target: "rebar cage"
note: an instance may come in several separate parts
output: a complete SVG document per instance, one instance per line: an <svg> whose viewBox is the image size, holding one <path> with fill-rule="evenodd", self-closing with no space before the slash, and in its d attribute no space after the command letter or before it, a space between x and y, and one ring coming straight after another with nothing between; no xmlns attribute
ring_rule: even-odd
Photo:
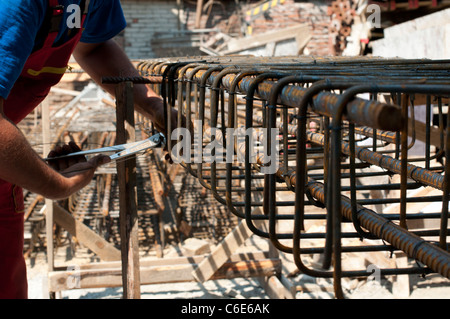
<svg viewBox="0 0 450 319"><path fill-rule="evenodd" d="M168 132L173 132L168 140L168 148L179 163L236 216L244 220L253 233L269 240L278 250L292 255L299 270L309 276L333 278L335 294L339 299L344 296L340 280L344 277L369 277L376 266L382 276L405 274L420 274L437 273L450 279L450 256L448 252L449 125L448 109L450 92L450 61L389 59L372 57L281 57L227 56L223 57L197 57L144 60L136 64L140 73L164 99ZM388 256L401 251L417 263L403 268L380 265L365 266L355 269L346 265L346 254L361 254L384 251ZM173 108L178 111L178 124L186 116L189 135L174 134L171 119ZM267 228L261 227L261 220L266 221Z"/></svg>

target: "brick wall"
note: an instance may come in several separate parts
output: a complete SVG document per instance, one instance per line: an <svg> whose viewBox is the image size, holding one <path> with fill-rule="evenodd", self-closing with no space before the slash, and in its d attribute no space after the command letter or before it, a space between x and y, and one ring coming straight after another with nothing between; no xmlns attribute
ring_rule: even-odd
<svg viewBox="0 0 450 319"><path fill-rule="evenodd" d="M201 52L187 47L198 40L199 34L194 34L191 42L184 36L179 31L195 29L196 10L196 5L190 2L182 1L180 7L177 6L177 1L141 0L121 0L122 5L128 25L125 31L115 39L124 49L128 56L132 59L140 59L171 56L178 54L192 55L192 54ZM205 8L205 11L200 22L200 29L217 28L227 32L234 32L236 24L229 20L230 15L233 14L235 7L234 1L220 1L209 7ZM170 44L171 38L175 40ZM207 37L208 33L203 35ZM171 46L172 44L173 48L167 48Z"/></svg>
<svg viewBox="0 0 450 319"><path fill-rule="evenodd" d="M151 41L154 36L155 32L166 30L178 30L179 22L177 12L176 1L159 1L137 0L123 0L121 1L127 22L127 27L123 33L116 39L123 47L128 56L132 59L139 59L152 58L156 57L152 45Z"/></svg>

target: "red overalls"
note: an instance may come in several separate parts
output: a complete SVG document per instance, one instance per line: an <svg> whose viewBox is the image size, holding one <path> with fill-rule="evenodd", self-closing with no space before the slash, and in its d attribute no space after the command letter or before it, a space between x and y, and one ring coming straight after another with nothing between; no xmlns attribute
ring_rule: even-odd
<svg viewBox="0 0 450 319"><path fill-rule="evenodd" d="M70 57L81 37L82 29L76 29L75 34L69 41L59 46L54 47L61 23L67 23L62 19L65 8L59 5L58 0L49 0L49 10L51 10L51 16L48 34L43 46L29 56L19 77L4 104L4 113L11 121L17 124L23 119L37 106L41 103L48 94L52 86L58 83L66 70ZM26 267L23 255L24 233L24 205L22 189L0 179L0 299L24 299L28 297L27 288ZM89 4L89 0L82 2L83 14L81 22L84 24Z"/></svg>

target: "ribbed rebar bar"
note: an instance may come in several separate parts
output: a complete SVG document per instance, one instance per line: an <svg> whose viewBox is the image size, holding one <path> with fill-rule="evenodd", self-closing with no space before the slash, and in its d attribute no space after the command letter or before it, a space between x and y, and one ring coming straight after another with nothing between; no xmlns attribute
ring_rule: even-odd
<svg viewBox="0 0 450 319"><path fill-rule="evenodd" d="M450 61L387 59L371 57L274 57L230 56L174 58L140 62L139 68L143 76L156 77L163 75L162 88L173 88L163 92L169 107L176 107L191 120L195 117L202 121L200 141L195 151L202 151L206 144L205 129L219 125L223 144L228 138L225 128L237 128L239 122L243 128L278 128L281 147L279 151L280 167L276 173L263 174L266 159L258 154L256 163L250 163L250 137L246 137L245 143L235 144L232 150L245 159L244 163L228 163L219 169L215 162L210 165L203 165L204 158L200 155L201 163L182 163L218 201L226 205L237 217L245 219L249 227L255 234L270 239L277 249L293 254L298 268L308 274L300 256L309 249L300 248L300 239L305 237L303 219L316 218L326 222L326 232L312 237L325 239L325 247L315 249L325 254L324 268L329 269L333 259L334 270L310 271L312 275L334 277L336 296L343 297L340 276L360 276L364 271L341 271L341 251L352 251L350 247L341 247L342 238L350 237L382 240L428 267L423 269L416 267L398 270L385 270L385 274L423 272L432 271L450 279L450 255L447 250L448 218L448 205L444 204L441 214L436 213L433 218L441 218L440 230L417 232L407 230L407 218L427 218L432 214L408 215L407 204L411 202L406 190L422 185L442 191L443 196L416 197L414 202L448 201L450 163L448 155L450 137L444 138L445 127L442 100L449 97ZM395 174L400 175L400 182L387 188L399 191L399 199L362 200L356 199L357 191L383 189L382 185L357 186L356 181L357 176L377 176L358 173L355 168L381 167L380 175ZM426 96L427 119L423 126L426 131L420 138L426 143L426 155L422 158L411 159L408 153L417 141L416 133L421 127L414 114L414 94ZM361 205L400 202L400 213L394 218L382 215ZM431 97L438 99L439 115L439 139L432 135ZM276 222L283 219L295 220L293 233L276 234ZM280 183L285 183L284 189L295 191L296 201L280 201L275 197L280 188ZM316 205L326 212L317 216L304 213L304 205ZM278 215L276 206L295 206L295 215ZM252 222L256 219L267 219L270 226L267 232L256 228ZM341 234L341 223L352 221L356 234ZM370 147L359 145L354 134L374 139ZM323 165L306 165L307 154L323 159ZM432 234L440 237L440 246L424 239ZM251 215L251 207L261 206L265 215ZM261 191L263 202L253 200L253 190ZM307 130L308 120L320 124L315 130ZM391 95L387 102L377 100L377 94ZM279 239L293 239L293 247L280 243ZM313 177L309 170L322 170L317 174L324 183ZM444 156L446 164L432 166L432 160L439 161ZM350 186L341 187L341 178L349 178ZM244 202L236 201L232 193L243 195ZM410 163L425 160L424 168ZM239 106L237 95L246 96ZM437 147L435 154L431 154L431 144ZM172 92L178 80L178 93ZM340 174L342 168L349 168L349 172ZM233 187L235 181L241 181L240 187ZM344 196L342 191L350 191L350 197ZM450 135L450 119L446 135ZM225 186L220 187L219 182L224 180ZM235 170L242 170L241 174L234 174ZM254 187L255 180L262 186ZM361 251L372 251L365 246ZM349 163L341 164L344 157ZM397 225L394 219L399 219L401 224ZM386 149L390 144L396 149ZM409 178L418 183L408 183ZM166 76L170 68L171 77ZM413 139L408 142L409 133ZM254 103L260 100L257 108Z"/></svg>

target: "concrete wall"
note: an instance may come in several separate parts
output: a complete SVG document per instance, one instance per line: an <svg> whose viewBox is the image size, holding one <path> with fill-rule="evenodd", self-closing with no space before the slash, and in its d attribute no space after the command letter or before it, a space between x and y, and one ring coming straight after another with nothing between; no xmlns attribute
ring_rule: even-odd
<svg viewBox="0 0 450 319"><path fill-rule="evenodd" d="M440 59L450 59L450 9L447 9L385 29L385 34L383 39L372 42L373 55L384 57L396 57L413 59L417 58Z"/></svg>

